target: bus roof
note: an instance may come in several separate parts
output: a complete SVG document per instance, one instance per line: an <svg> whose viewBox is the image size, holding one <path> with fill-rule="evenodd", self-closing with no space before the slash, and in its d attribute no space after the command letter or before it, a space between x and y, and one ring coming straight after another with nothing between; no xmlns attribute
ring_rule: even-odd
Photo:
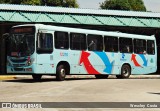
<svg viewBox="0 0 160 111"><path fill-rule="evenodd" d="M80 33L91 34L100 35L107 36L120 37L135 38L142 39L155 40L155 39L154 35L150 36L145 35L131 34L113 31L105 31L91 30L87 29L73 28L66 27L56 26L49 25L39 24L23 24L25 25L21 25L13 26L14 29L14 27L29 26L34 26L37 28L35 29L42 30L59 31L70 32L76 33Z"/></svg>

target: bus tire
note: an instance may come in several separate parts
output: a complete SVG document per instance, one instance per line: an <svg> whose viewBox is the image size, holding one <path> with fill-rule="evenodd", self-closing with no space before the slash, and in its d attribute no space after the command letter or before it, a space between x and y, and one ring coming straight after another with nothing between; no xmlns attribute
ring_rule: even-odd
<svg viewBox="0 0 160 111"><path fill-rule="evenodd" d="M42 75L38 74L33 74L32 77L35 81L40 81L42 77Z"/></svg>
<svg viewBox="0 0 160 111"><path fill-rule="evenodd" d="M121 73L120 78L124 79L122 78L126 79L124 78L129 78L129 77L131 74L131 69L129 65L125 64L126 65L123 65L121 69Z"/></svg>
<svg viewBox="0 0 160 111"><path fill-rule="evenodd" d="M60 65L57 67L56 74L56 80L61 81L63 81L65 79L66 73L66 69L64 65Z"/></svg>
<svg viewBox="0 0 160 111"><path fill-rule="evenodd" d="M96 79L107 79L108 77L108 75L95 75Z"/></svg>

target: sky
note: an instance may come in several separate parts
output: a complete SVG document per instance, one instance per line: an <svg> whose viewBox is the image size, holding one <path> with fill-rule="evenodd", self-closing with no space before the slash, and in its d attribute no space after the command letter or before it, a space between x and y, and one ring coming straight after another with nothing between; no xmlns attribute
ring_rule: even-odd
<svg viewBox="0 0 160 111"><path fill-rule="evenodd" d="M79 2L80 8L86 8L99 9L99 4L103 2L104 1L106 0L77 0L78 4ZM160 12L160 0L143 0L145 5L147 9L147 11L158 12Z"/></svg>

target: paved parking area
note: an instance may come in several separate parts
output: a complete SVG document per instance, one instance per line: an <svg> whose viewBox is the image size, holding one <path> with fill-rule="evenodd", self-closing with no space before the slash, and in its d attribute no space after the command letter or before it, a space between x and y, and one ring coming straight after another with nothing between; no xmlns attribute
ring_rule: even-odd
<svg viewBox="0 0 160 111"><path fill-rule="evenodd" d="M43 77L43 80L39 82L36 82L32 80L31 76L17 76L17 78L13 80L4 80L0 82L0 102L160 102L160 77L159 75L153 76L148 76L150 75L146 76L131 76L130 79L117 79L113 76L112 76L107 79L97 79L96 80L94 76L68 76L66 80L61 82L57 81L56 81L54 77ZM110 110L108 109L100 108L96 108L96 105L94 109L86 108L88 109L80 108L76 109L72 108L68 109L59 108L53 109L39 109L42 111L48 110L55 111L68 111L73 110L84 111L95 111L99 110L101 111ZM160 109L145 109L141 108L141 109L137 108L139 109L130 109L130 110L131 111L145 111L150 110L151 111L156 110L158 111ZM125 111L129 110L129 109L113 109L116 111L122 110ZM20 110L22 111L22 109L9 109L12 111L16 111ZM32 110L34 111L36 109L23 109L24 111L27 110Z"/></svg>

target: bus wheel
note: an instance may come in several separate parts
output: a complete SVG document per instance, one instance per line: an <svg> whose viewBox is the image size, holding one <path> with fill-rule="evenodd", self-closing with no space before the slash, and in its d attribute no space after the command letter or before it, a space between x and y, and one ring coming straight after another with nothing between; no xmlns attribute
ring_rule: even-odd
<svg viewBox="0 0 160 111"><path fill-rule="evenodd" d="M60 65L57 67L56 76L56 80L61 81L63 81L65 78L66 74L66 70L64 66L65 65Z"/></svg>
<svg viewBox="0 0 160 111"><path fill-rule="evenodd" d="M42 76L42 75L37 74L33 74L32 77L34 80L39 81L41 80Z"/></svg>
<svg viewBox="0 0 160 111"><path fill-rule="evenodd" d="M96 79L107 79L108 77L108 75L95 75Z"/></svg>
<svg viewBox="0 0 160 111"><path fill-rule="evenodd" d="M129 77L131 74L131 70L129 66L130 65L123 65L121 69L121 76L120 74L121 77L119 78L129 78Z"/></svg>

